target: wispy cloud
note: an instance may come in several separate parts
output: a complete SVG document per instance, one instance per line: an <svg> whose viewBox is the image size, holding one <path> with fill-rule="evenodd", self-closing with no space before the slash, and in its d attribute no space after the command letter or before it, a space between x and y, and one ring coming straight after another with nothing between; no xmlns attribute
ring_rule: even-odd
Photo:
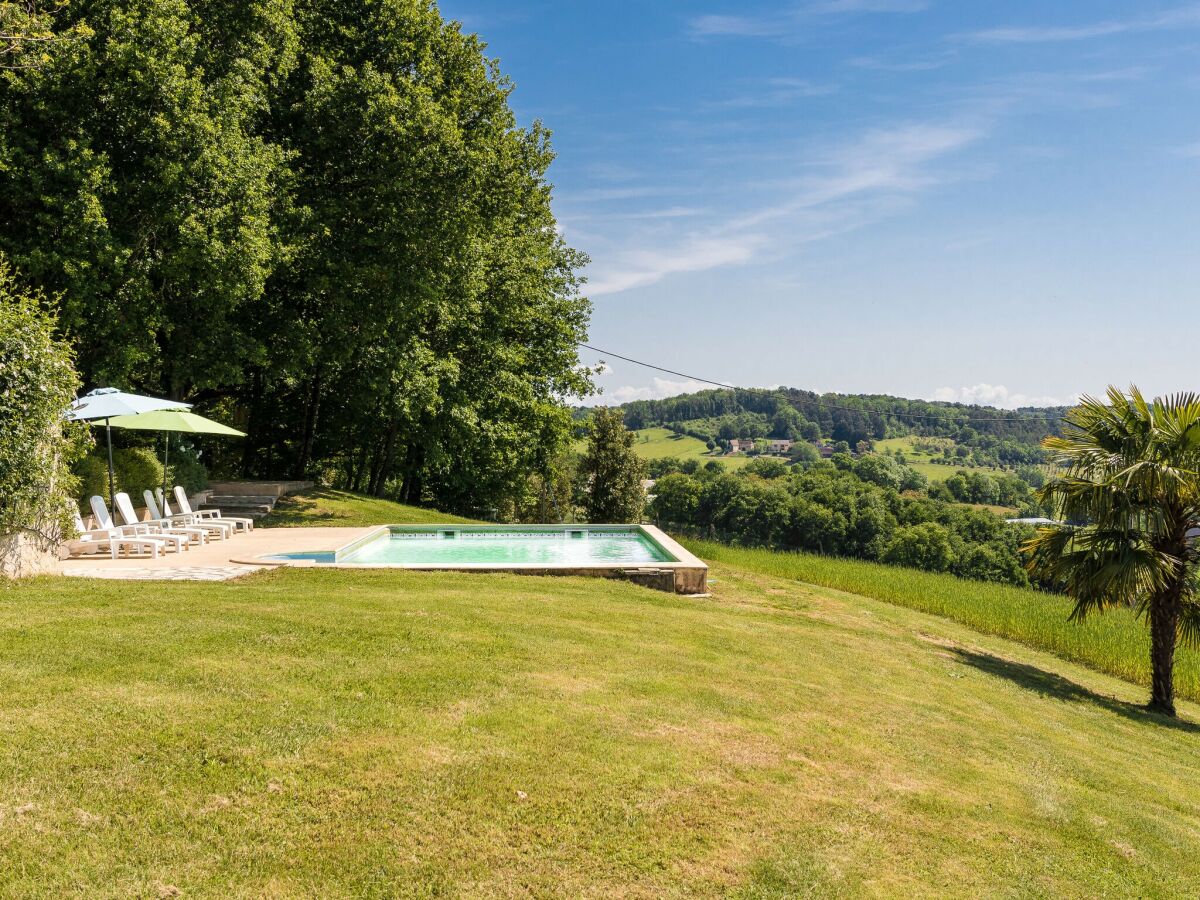
<svg viewBox="0 0 1200 900"><path fill-rule="evenodd" d="M837 92L838 85L817 83L804 79L778 77L768 79L756 85L750 86L744 91L733 96L711 101L706 107L715 110L757 109L783 107L802 99L830 95Z"/></svg>
<svg viewBox="0 0 1200 900"><path fill-rule="evenodd" d="M697 39L720 37L778 37L789 33L806 22L822 17L876 13L913 13L928 9L929 0L823 0L816 2L786 7L771 15L758 16L712 13L695 16L687 22L687 33Z"/></svg>
<svg viewBox="0 0 1200 900"><path fill-rule="evenodd" d="M1174 156L1191 159L1200 159L1200 142L1185 145L1174 148L1172 152Z"/></svg>
<svg viewBox="0 0 1200 900"><path fill-rule="evenodd" d="M909 197L949 180L952 176L932 169L932 164L971 145L985 133L982 125L936 124L913 124L871 131L844 145L795 160L795 167L813 170L779 185L775 193L784 197L754 208L726 212L707 230L692 229L682 236L629 234L626 239L638 248L593 253L595 260L587 293L596 297L654 284L671 275L707 271L732 265L743 265L784 248L850 231L894 210L896 197Z"/></svg>
<svg viewBox="0 0 1200 900"><path fill-rule="evenodd" d="M872 130L853 143L839 148L816 162L820 172L797 179L792 195L780 203L757 210L737 220L742 227L758 227L766 222L801 210L833 203L849 198L874 193L909 193L928 188L942 182L945 177L930 170L926 164L963 149L980 139L986 133L982 125L918 123L886 129Z"/></svg>
<svg viewBox="0 0 1200 900"><path fill-rule="evenodd" d="M828 15L862 13L912 13L924 11L930 7L930 0L827 0L809 5L805 10L811 14Z"/></svg>
<svg viewBox="0 0 1200 900"><path fill-rule="evenodd" d="M650 385L637 386L625 385L611 389L604 389L598 402L602 403L623 404L637 400L661 399L711 389L712 385L693 380L673 380L654 377Z"/></svg>
<svg viewBox="0 0 1200 900"><path fill-rule="evenodd" d="M1054 26L1015 26L991 28L964 34L959 37L976 42L995 43L1044 43L1077 41L1137 32L1155 31L1179 27L1200 27L1200 6L1195 4L1168 10L1152 15L1126 19L1112 19L1076 25Z"/></svg>
<svg viewBox="0 0 1200 900"><path fill-rule="evenodd" d="M902 61L884 59L879 57L858 57L848 60L849 65L862 69L896 73L930 71L942 68L958 58L958 53L953 50L933 55Z"/></svg>
<svg viewBox="0 0 1200 900"><path fill-rule="evenodd" d="M599 274L590 276L586 292L589 296L596 297L657 283L667 276L708 270L726 266L746 263L752 259L765 240L764 235L747 233L724 235L714 233L689 235L679 240L655 249L642 249L617 254Z"/></svg>
<svg viewBox="0 0 1200 900"><path fill-rule="evenodd" d="M701 38L719 36L746 37L763 37L780 34L786 27L786 21L779 19L755 18L732 15L706 14L694 18L688 22L688 33L695 38Z"/></svg>
<svg viewBox="0 0 1200 900"><path fill-rule="evenodd" d="M943 387L935 390L931 400L972 405L983 405L1006 409L1029 407L1069 406L1078 401L1078 395L1066 398L1058 398L1047 396L1033 396L1011 390L1005 385L979 384L957 388Z"/></svg>

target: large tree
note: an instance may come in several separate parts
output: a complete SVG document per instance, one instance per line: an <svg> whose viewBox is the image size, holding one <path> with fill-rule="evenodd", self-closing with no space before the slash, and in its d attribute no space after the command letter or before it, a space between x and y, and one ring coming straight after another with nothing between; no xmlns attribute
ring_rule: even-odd
<svg viewBox="0 0 1200 900"><path fill-rule="evenodd" d="M85 383L113 383L222 407L248 431L240 467L245 476L324 473L354 488L471 512L494 508L516 495L567 444L570 420L564 401L592 388L576 354L590 311L576 274L585 259L561 242L550 205L548 133L539 125L519 127L507 102L512 88L477 38L444 21L427 0L76 0L64 15L93 31L39 70L0 73L0 244L40 286L64 293L63 324L76 341Z"/></svg>
<svg viewBox="0 0 1200 900"><path fill-rule="evenodd" d="M262 350L237 322L258 299L280 253L273 215L282 198L279 189L283 152L259 131L271 82L291 66L294 49L286 6L276 0L216 0L192 4L182 0L79 0L60 14L60 24L85 32L39 68L3 73L0 90L0 246L26 275L48 290L63 293L62 326L75 340L84 382L135 385L181 398L239 381L243 367Z"/></svg>
<svg viewBox="0 0 1200 900"><path fill-rule="evenodd" d="M580 467L580 474L587 482L586 514L590 523L627 523L640 521L645 505L645 493L642 482L646 474L646 463L637 454L634 448L636 436L625 427L621 411L601 407L594 410L590 425L588 446Z"/></svg>
<svg viewBox="0 0 1200 900"><path fill-rule="evenodd" d="M1043 528L1029 544L1031 571L1061 588L1076 601L1073 616L1078 619L1114 607L1132 608L1149 622L1152 675L1150 709L1175 715L1173 677L1175 649L1181 636L1194 641L1200 634L1200 604L1196 595L1197 555L1193 535L1200 526L1200 396L1186 393L1146 400L1135 387L1128 394L1110 387L1106 402L1087 397L1064 420L1062 437L1047 438L1044 442L1061 474L1042 487L1039 499L1069 524Z"/></svg>

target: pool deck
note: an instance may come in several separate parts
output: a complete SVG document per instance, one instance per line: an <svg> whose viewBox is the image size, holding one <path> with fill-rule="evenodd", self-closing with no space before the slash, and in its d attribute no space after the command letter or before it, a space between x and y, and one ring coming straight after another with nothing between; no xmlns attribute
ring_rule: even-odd
<svg viewBox="0 0 1200 900"><path fill-rule="evenodd" d="M210 542L179 553L162 553L156 560L144 555L112 560L107 554L63 560L63 574L71 576L131 580L193 580L216 581L232 579L272 565L258 558L280 553L334 550L374 531L375 527L297 527L293 528L257 528L247 533L239 533L228 539Z"/></svg>

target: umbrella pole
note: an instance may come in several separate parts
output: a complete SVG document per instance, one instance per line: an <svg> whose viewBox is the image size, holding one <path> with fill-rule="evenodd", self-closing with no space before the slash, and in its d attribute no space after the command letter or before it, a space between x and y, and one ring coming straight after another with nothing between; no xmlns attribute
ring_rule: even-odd
<svg viewBox="0 0 1200 900"><path fill-rule="evenodd" d="M170 431L164 431L164 472L163 477L162 496L166 496L168 481L169 442Z"/></svg>
<svg viewBox="0 0 1200 900"><path fill-rule="evenodd" d="M109 510L114 509L114 476L113 455L111 437L111 428L109 418L105 418L108 458L109 503Z"/></svg>

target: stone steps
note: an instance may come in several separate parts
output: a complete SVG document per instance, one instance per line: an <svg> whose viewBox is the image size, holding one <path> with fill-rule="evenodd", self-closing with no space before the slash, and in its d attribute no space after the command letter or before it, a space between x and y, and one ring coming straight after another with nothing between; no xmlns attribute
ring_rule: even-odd
<svg viewBox="0 0 1200 900"><path fill-rule="evenodd" d="M240 517L260 518L267 515L273 510L278 498L273 495L244 495L210 494L201 504L201 509L218 509L224 514L229 516Z"/></svg>
<svg viewBox="0 0 1200 900"><path fill-rule="evenodd" d="M226 516L258 518L268 515L280 498L286 494L306 489L314 485L310 481L233 481L229 482L210 482L208 489L195 507L203 509L218 509Z"/></svg>

